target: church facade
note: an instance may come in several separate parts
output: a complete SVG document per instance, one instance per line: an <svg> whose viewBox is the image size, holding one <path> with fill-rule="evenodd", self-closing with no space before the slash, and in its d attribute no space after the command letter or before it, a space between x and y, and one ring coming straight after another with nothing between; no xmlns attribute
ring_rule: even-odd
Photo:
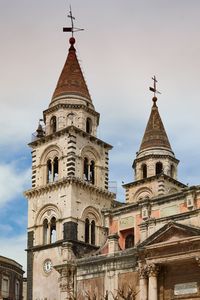
<svg viewBox="0 0 200 300"><path fill-rule="evenodd" d="M134 177L132 182L124 184L125 192L125 203L119 203L108 189L109 171L109 152L113 146L97 138L97 129L100 115L95 109L76 55L75 40L72 36L69 41L70 45L68 55L48 108L43 113L44 126L40 124L30 144L32 151L32 188L24 193L28 201L27 300L102 299L137 299L143 300L200 299L200 186L189 187L177 180L178 161L172 149L158 110L157 99L154 94L151 112L141 144L133 163Z"/></svg>

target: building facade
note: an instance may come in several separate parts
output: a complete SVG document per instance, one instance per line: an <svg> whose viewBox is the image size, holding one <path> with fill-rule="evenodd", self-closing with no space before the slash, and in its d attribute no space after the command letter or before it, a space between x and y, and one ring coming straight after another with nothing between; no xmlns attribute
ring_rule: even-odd
<svg viewBox="0 0 200 300"><path fill-rule="evenodd" d="M113 147L97 137L97 128L99 124L99 114L95 109L76 55L75 40L72 36L69 41L70 45L68 55L48 108L43 113L44 125L40 123L29 145L32 149L32 188L24 193L28 200L28 243L27 300L102 299L138 299L143 300L200 299L200 186L189 187L178 181L177 176L178 161L172 149L159 113L156 96L154 96L150 115L140 147L133 162L134 177L132 182L124 184L126 198L124 203L117 202L114 194L108 190L109 168L109 151Z"/></svg>
<svg viewBox="0 0 200 300"><path fill-rule="evenodd" d="M23 299L23 277L24 271L22 270L22 266L15 261L6 257L0 256L0 299L3 300L19 300Z"/></svg>

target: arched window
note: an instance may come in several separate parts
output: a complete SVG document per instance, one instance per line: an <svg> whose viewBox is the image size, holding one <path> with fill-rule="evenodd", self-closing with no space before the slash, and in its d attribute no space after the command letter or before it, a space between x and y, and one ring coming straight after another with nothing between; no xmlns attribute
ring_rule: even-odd
<svg viewBox="0 0 200 300"><path fill-rule="evenodd" d="M173 178L175 178L175 169L174 165L171 165L170 170L170 176Z"/></svg>
<svg viewBox="0 0 200 300"><path fill-rule="evenodd" d="M50 131L51 133L55 133L57 130L57 123L56 116L53 116L50 121Z"/></svg>
<svg viewBox="0 0 200 300"><path fill-rule="evenodd" d="M88 171L89 167L89 163L88 158L85 157L84 160L84 180L88 181L89 179L89 169Z"/></svg>
<svg viewBox="0 0 200 300"><path fill-rule="evenodd" d="M52 182L52 164L50 158L47 162L47 183Z"/></svg>
<svg viewBox="0 0 200 300"><path fill-rule="evenodd" d="M43 222L43 244L47 244L48 242L48 221L46 218Z"/></svg>
<svg viewBox="0 0 200 300"><path fill-rule="evenodd" d="M85 242L88 243L89 243L89 227L90 223L89 225L89 220L90 219L86 218L85 223Z"/></svg>
<svg viewBox="0 0 200 300"><path fill-rule="evenodd" d="M90 181L93 185L95 181L95 176L94 178L95 174L95 162L92 160L90 164Z"/></svg>
<svg viewBox="0 0 200 300"><path fill-rule="evenodd" d="M148 165L144 164L142 166L142 177L143 179L147 178L147 166Z"/></svg>
<svg viewBox="0 0 200 300"><path fill-rule="evenodd" d="M50 243L52 243L56 242L56 218L54 217L52 217L50 225Z"/></svg>
<svg viewBox="0 0 200 300"><path fill-rule="evenodd" d="M53 163L53 181L57 181L58 179L58 157L55 157Z"/></svg>
<svg viewBox="0 0 200 300"><path fill-rule="evenodd" d="M127 249L133 247L134 247L134 235L132 234L130 234L126 237L125 242L125 249Z"/></svg>
<svg viewBox="0 0 200 300"><path fill-rule="evenodd" d="M163 171L163 166L161 162L157 162L156 165L156 175L158 175L162 173Z"/></svg>
<svg viewBox="0 0 200 300"><path fill-rule="evenodd" d="M59 168L59 164L58 157L55 157L53 160L53 162L50 158L47 162L47 183L53 182L58 180Z"/></svg>
<svg viewBox="0 0 200 300"><path fill-rule="evenodd" d="M91 244L94 245L95 245L95 222L96 221L92 220L91 225Z"/></svg>
<svg viewBox="0 0 200 300"><path fill-rule="evenodd" d="M88 181L93 184L95 183L95 164L94 160L89 161L87 157L84 158L83 174L84 180Z"/></svg>
<svg viewBox="0 0 200 300"><path fill-rule="evenodd" d="M90 134L91 134L92 130L92 120L89 118L87 118L86 121L86 132Z"/></svg>

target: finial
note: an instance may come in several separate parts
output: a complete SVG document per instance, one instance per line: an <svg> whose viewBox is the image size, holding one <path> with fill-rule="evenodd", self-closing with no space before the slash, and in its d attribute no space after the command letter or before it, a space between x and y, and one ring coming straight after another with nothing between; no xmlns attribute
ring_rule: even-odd
<svg viewBox="0 0 200 300"><path fill-rule="evenodd" d="M70 17L71 21L71 27L63 27L63 32L71 32L72 34L72 36L69 41L71 45L72 48L74 44L75 44L74 33L75 32L82 31L85 29L82 29L74 27L74 22L75 18L72 13L71 4L70 6L70 10L68 16L69 19Z"/></svg>
<svg viewBox="0 0 200 300"><path fill-rule="evenodd" d="M154 106L156 106L157 99L156 94L162 94L157 90L156 83L158 82L155 75L152 77L153 83L154 81L153 87L149 87L149 90L153 92L154 94L153 98L152 99L153 103L154 101Z"/></svg>
<svg viewBox="0 0 200 300"><path fill-rule="evenodd" d="M39 138L43 137L44 135L44 131L42 126L40 122L43 122L43 119L39 119L39 122L38 127L36 131L37 133L36 137Z"/></svg>

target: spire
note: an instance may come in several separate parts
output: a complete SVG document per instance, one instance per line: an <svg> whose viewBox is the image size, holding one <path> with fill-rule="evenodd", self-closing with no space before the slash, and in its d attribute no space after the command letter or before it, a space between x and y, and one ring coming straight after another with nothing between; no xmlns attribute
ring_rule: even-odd
<svg viewBox="0 0 200 300"><path fill-rule="evenodd" d="M74 46L75 43L74 32L80 31L84 30L79 28L74 27L74 22L75 18L72 14L71 5L70 7L70 11L68 17L71 21L71 27L64 27L63 30L65 32L71 32L72 34L71 38L69 40L70 46L67 58L64 66L60 76L50 104L50 105L55 102L59 98L65 96L77 96L85 98L92 104L92 102L86 83L81 69L76 55L76 50Z"/></svg>
<svg viewBox="0 0 200 300"><path fill-rule="evenodd" d="M69 40L71 46L70 46L68 55L64 66L60 76L55 90L51 101L51 105L58 97L69 95L74 95L83 97L92 102L86 83L76 55L76 50L74 47L75 42L75 38L72 36Z"/></svg>
<svg viewBox="0 0 200 300"><path fill-rule="evenodd" d="M157 98L153 96L153 104L151 112L146 128L139 151L141 151L146 150L150 148L167 148L167 149L172 151L166 132L159 113L158 108L156 104Z"/></svg>
<svg viewBox="0 0 200 300"><path fill-rule="evenodd" d="M172 151L166 132L159 113L158 108L156 103L157 101L156 93L161 93L157 91L156 85L157 81L155 76L152 78L154 82L154 87L152 88L153 87L148 88L154 93L153 99L152 97L153 104L151 112L146 128L142 141L139 152L143 151L144 150L155 148L164 148L168 150Z"/></svg>

